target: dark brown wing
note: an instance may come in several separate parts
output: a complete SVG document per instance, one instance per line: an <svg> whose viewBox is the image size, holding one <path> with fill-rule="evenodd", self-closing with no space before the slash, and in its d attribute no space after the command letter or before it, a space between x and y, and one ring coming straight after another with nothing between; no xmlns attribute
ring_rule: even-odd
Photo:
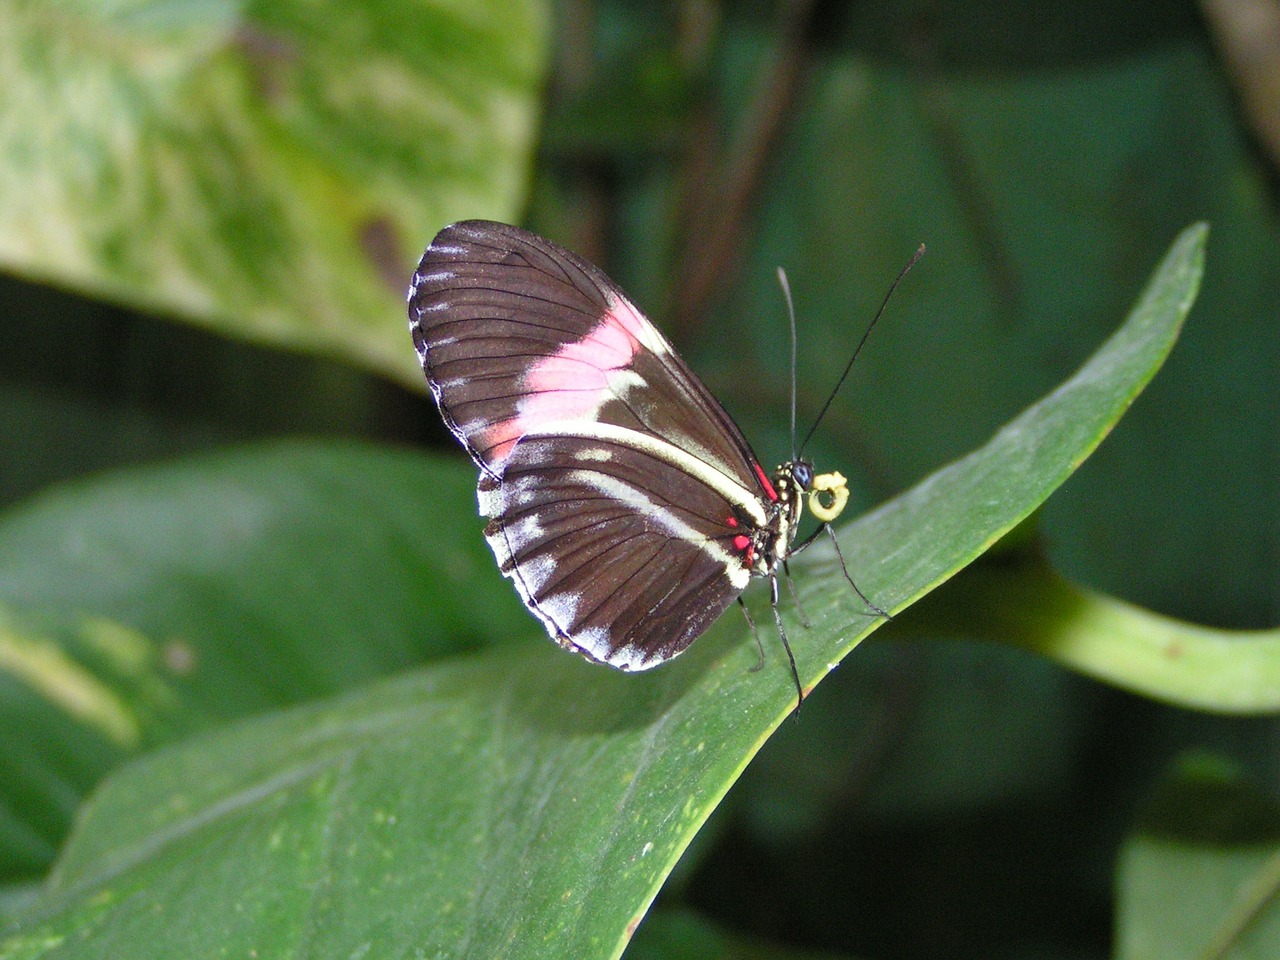
<svg viewBox="0 0 1280 960"><path fill-rule="evenodd" d="M499 478L483 475L479 486L482 512L492 519L485 532L504 575L512 579L523 600L558 642L591 658L625 670L644 670L680 653L720 615L749 582L751 554L744 545L756 528L741 510L711 487L649 451L597 437L527 437L514 447Z"/></svg>
<svg viewBox="0 0 1280 960"><path fill-rule="evenodd" d="M487 221L466 221L443 228L423 255L409 292L410 326L426 375L446 423L486 474L497 477L520 438L562 421L603 422L643 432L685 450L771 500L774 494L739 428L660 334L599 269L557 244L515 227Z"/></svg>

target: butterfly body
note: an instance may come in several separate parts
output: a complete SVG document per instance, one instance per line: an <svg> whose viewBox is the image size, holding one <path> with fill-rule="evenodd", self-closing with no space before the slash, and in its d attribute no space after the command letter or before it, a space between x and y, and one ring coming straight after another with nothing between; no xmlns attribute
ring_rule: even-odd
<svg viewBox="0 0 1280 960"><path fill-rule="evenodd" d="M599 269L554 243L517 228L487 221L466 221L444 228L424 253L409 291L410 328L423 368L445 423L479 466L478 500L487 538L502 572L558 644L622 670L645 670L679 654L738 598L753 576L770 578L776 598L778 568L792 552L807 492L815 515L838 513L848 494L838 473L815 477L810 463L796 458L767 475L738 427L661 334Z"/></svg>

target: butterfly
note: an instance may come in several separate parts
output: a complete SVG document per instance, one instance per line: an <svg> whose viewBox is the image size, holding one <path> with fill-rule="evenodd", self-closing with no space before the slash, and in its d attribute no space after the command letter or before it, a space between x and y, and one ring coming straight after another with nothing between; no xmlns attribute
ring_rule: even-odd
<svg viewBox="0 0 1280 960"><path fill-rule="evenodd" d="M787 653L800 701L804 696L778 608L779 570L842 512L850 493L840 473L816 474L809 461L796 456L767 474L735 422L664 337L599 268L547 239L503 223L469 219L443 228L425 251L408 290L408 311L413 341L442 418L479 468L478 503L487 524L484 533L503 575L511 580L525 605L559 645L623 671L647 670L680 654L737 599L754 576L769 579L775 620ZM820 525L801 545L795 540L805 502Z"/></svg>

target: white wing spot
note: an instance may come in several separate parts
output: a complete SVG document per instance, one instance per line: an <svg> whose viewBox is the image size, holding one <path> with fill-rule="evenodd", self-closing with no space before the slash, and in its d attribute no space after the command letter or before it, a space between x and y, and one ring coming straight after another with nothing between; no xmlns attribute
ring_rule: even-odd
<svg viewBox="0 0 1280 960"><path fill-rule="evenodd" d="M574 620L580 597L573 594L558 594L539 599L537 603L545 617L553 621L564 634L568 635L568 627ZM594 648L583 643L579 636L573 636L573 642L594 653ZM582 632L584 636L593 633L589 630Z"/></svg>
<svg viewBox="0 0 1280 960"><path fill-rule="evenodd" d="M616 666L615 660L616 654L610 652L610 639L608 631L601 627L592 627L578 631L571 636L572 642L597 660Z"/></svg>
<svg viewBox="0 0 1280 960"><path fill-rule="evenodd" d="M495 487L488 489L477 487L477 496L479 511L482 516L492 519L500 514L503 508L503 495L500 487Z"/></svg>
<svg viewBox="0 0 1280 960"><path fill-rule="evenodd" d="M514 523L506 525L506 532L513 549L518 551L524 548L529 544L542 538L545 533L539 522L536 514L531 514Z"/></svg>
<svg viewBox="0 0 1280 960"><path fill-rule="evenodd" d="M622 327L641 344L654 353L660 356L671 353L670 346L661 334L630 301L616 294L609 297L609 312Z"/></svg>
<svg viewBox="0 0 1280 960"><path fill-rule="evenodd" d="M624 398L632 388L646 388L647 384L643 377L631 370L624 368L606 371L606 376L610 391L618 398Z"/></svg>
<svg viewBox="0 0 1280 960"><path fill-rule="evenodd" d="M634 644L628 644L612 653L606 660L611 666L624 671L640 671L645 670L655 665L655 661L650 661L645 652Z"/></svg>
<svg viewBox="0 0 1280 960"><path fill-rule="evenodd" d="M655 436L604 422L586 422L579 420L563 420L541 424L525 432L525 439L576 437L613 443L640 451L678 468L705 483L733 504L745 511L758 526L767 526L769 518L759 496L713 465Z"/></svg>
<svg viewBox="0 0 1280 960"><path fill-rule="evenodd" d="M508 503L514 506L522 506L536 499L538 495L539 479L531 474L519 478L512 482L504 483L504 488L508 493Z"/></svg>
<svg viewBox="0 0 1280 960"><path fill-rule="evenodd" d="M418 279L418 285L429 282L437 282L455 279L456 275L452 270L437 270L432 272L420 275Z"/></svg>
<svg viewBox="0 0 1280 960"><path fill-rule="evenodd" d="M518 570L521 578L532 593L536 594L547 581L555 571L556 565L555 560L548 554L543 553L523 560L518 561ZM547 605L545 601L538 601L545 609Z"/></svg>
<svg viewBox="0 0 1280 960"><path fill-rule="evenodd" d="M490 545L503 576L512 577L511 565L512 561L512 556L504 534L499 531L492 535L486 533L485 538ZM522 585L517 578L516 583L521 589L522 596L524 595Z"/></svg>

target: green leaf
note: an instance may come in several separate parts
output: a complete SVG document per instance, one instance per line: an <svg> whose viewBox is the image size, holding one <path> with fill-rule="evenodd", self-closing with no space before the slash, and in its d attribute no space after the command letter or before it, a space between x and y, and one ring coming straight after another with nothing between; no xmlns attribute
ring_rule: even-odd
<svg viewBox="0 0 1280 960"><path fill-rule="evenodd" d="M1266 960L1280 955L1280 806L1223 762L1202 756L1184 758L1146 806L1135 833L1126 842L1119 861L1116 958L1126 960Z"/></svg>
<svg viewBox="0 0 1280 960"><path fill-rule="evenodd" d="M35 499L0 521L0 786L0 868L6 876L45 872L83 796L124 755L245 714L325 695L435 657L538 631L492 563L473 507L475 477L471 466L355 444L297 442L236 450L69 484Z"/></svg>
<svg viewBox="0 0 1280 960"><path fill-rule="evenodd" d="M0 81L6 96L6 122L0 126L0 169L6 182L25 186L0 192L0 262L10 270L164 313L176 313L230 335L346 357L416 385L420 376L404 335L403 294L412 263L438 227L465 216L513 217L522 204L547 56L547 10L542 0L402 3L170 3L154 0L126 4L0 5Z"/></svg>
<svg viewBox="0 0 1280 960"><path fill-rule="evenodd" d="M87 805L43 897L0 939L0 957L346 956L617 957L681 852L758 748L795 705L783 662L775 652L761 671L741 623L726 617L677 662L646 674L628 675L595 667L543 643L508 646L453 660L322 703L253 721L145 756L113 776ZM1177 241L1129 320L1073 378L1000 430L988 444L842 531L849 565L869 595L897 610L951 575L1035 508L1098 443L1168 354L1194 296L1203 256L1205 228L1193 227ZM789 624L802 676L811 686L879 623L847 588L831 555L813 550L798 570L813 627Z"/></svg>

